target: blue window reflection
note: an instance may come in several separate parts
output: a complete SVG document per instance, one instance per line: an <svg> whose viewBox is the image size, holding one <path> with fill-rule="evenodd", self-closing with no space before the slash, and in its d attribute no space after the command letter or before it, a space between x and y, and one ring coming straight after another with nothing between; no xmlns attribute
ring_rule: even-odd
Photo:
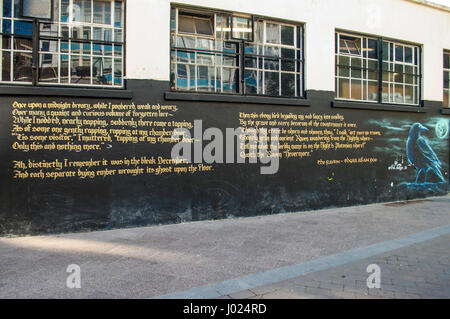
<svg viewBox="0 0 450 319"><path fill-rule="evenodd" d="M31 22L20 21L16 20L14 24L14 34L32 36L33 32L33 23Z"/></svg>

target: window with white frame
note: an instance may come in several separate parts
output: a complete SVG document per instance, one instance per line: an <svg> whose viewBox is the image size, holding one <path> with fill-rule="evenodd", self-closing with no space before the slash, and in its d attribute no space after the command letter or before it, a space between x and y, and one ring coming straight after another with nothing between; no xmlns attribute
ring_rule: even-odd
<svg viewBox="0 0 450 319"><path fill-rule="evenodd" d="M371 102L419 105L421 76L420 69L420 48L416 45L412 45L400 42L374 37L341 32L336 32L336 98L341 99Z"/></svg>
<svg viewBox="0 0 450 319"><path fill-rule="evenodd" d="M337 34L336 71L336 97L346 99L369 101L378 101L378 85L379 81L378 68L378 44L377 39L363 36L357 36L341 33Z"/></svg>
<svg viewBox="0 0 450 319"><path fill-rule="evenodd" d="M450 51L444 51L443 58L443 66L444 70L443 77L443 105L446 107L450 107L450 98L449 100L450 90L449 86L450 80Z"/></svg>
<svg viewBox="0 0 450 319"><path fill-rule="evenodd" d="M383 41L382 48L382 80L383 84L382 91L382 102L405 104L419 104L419 98L420 75L419 68L419 47L391 41Z"/></svg>
<svg viewBox="0 0 450 319"><path fill-rule="evenodd" d="M0 27L1 47L1 83L16 84L112 87L123 88L124 50L124 0L53 0L53 11L51 20L39 20L35 22L31 19L23 17L20 11L20 0L0 0L2 16Z"/></svg>
<svg viewBox="0 0 450 319"><path fill-rule="evenodd" d="M303 97L302 30L301 25L274 21L243 14L235 14L173 7L171 12L171 90L254 95L278 96L287 97Z"/></svg>

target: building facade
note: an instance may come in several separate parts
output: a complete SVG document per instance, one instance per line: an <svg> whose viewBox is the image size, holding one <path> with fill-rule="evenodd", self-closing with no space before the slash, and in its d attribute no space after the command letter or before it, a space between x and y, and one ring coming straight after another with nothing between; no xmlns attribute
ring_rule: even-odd
<svg viewBox="0 0 450 319"><path fill-rule="evenodd" d="M167 0L2 0L0 95L2 133L0 137L1 176L0 235L21 235L114 228L260 215L401 200L446 194L449 188L449 152L450 8L424 1L388 0L373 1L367 0L238 1L196 0L171 2Z"/></svg>

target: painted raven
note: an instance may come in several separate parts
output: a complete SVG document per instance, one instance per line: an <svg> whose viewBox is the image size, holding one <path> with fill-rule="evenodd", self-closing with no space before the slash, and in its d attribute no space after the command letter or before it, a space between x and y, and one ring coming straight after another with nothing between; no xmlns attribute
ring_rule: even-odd
<svg viewBox="0 0 450 319"><path fill-rule="evenodd" d="M434 172L438 178L439 177L442 182L446 182L440 170L441 168L441 163L436 154L430 146L426 138L421 136L421 132L426 131L430 131L420 123L414 123L411 128L409 134L406 147L407 149L407 156L410 163L413 164L418 172L416 178L415 183L417 184L420 175L424 170L425 174L424 184L426 183L428 174L430 170Z"/></svg>

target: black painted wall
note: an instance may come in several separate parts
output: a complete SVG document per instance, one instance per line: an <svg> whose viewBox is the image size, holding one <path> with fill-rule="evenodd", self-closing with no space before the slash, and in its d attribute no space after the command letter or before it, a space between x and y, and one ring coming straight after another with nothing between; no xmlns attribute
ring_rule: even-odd
<svg viewBox="0 0 450 319"><path fill-rule="evenodd" d="M164 101L164 93L169 87L167 82L128 80L128 89L134 93L134 103L175 104L180 108L176 115L177 120L203 120L203 127L234 128L239 127L238 112L323 113L344 115L347 122L356 122L360 129L381 130L383 135L370 143L362 150L342 150L324 153L316 152L309 158L281 159L278 173L273 175L260 175L260 164L213 164L214 172L202 172L192 175L122 176L88 179L73 178L62 180L18 180L13 178L13 160L34 158L38 160L60 157L83 160L93 157L116 158L126 156L170 156L171 145L152 145L145 143L121 145L115 144L96 153L31 152L27 153L11 149L13 139L11 135L12 121L11 110L13 101L29 102L44 101L70 101L95 103L109 100L78 97L34 96L0 96L0 166L0 236L54 233L185 222L190 221L282 213L399 200L445 194L448 190L449 152L449 137L438 138L435 133L435 126L440 120L448 121L448 116L440 115L441 103L427 102L427 112L420 113L359 109L332 108L333 92L308 91L307 98L312 102L309 107L298 106L189 101ZM431 174L428 183L413 185L417 172L411 165L406 171L390 170L390 166L402 156L406 157L406 143L411 125L418 122L430 129L425 135L442 163L441 171L448 183L442 183ZM330 166L317 166L317 159L341 158L366 156L379 158L379 163Z"/></svg>

